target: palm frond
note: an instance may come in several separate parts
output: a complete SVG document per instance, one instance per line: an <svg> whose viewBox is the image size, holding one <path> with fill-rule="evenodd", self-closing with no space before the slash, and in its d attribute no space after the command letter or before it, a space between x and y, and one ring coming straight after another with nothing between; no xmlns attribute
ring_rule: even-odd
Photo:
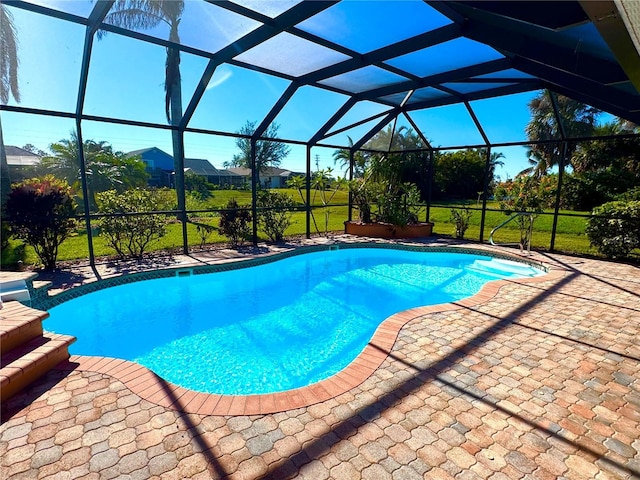
<svg viewBox="0 0 640 480"><path fill-rule="evenodd" d="M167 0L161 1L155 0L116 0L111 10L105 17L105 22L123 28L136 31L148 30L154 28L163 22L170 26L181 15L184 5L184 1L172 0ZM107 32L103 30L98 30L98 39L101 39Z"/></svg>
<svg viewBox="0 0 640 480"><path fill-rule="evenodd" d="M5 6L0 3L0 99L5 105L9 100L9 95L13 96L16 102L20 102L20 95L18 83L18 69L19 65L18 52L18 44L17 35L11 12Z"/></svg>

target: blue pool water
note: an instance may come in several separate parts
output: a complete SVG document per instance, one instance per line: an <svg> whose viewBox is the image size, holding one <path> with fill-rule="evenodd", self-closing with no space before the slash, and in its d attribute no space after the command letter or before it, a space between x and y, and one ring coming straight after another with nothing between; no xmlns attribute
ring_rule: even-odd
<svg viewBox="0 0 640 480"><path fill-rule="evenodd" d="M259 266L217 273L149 280L103 289L60 304L50 310L50 318L43 323L46 330L75 335L78 341L70 347L71 353L113 357L136 361L177 385L203 392L226 394L255 394L286 390L308 385L328 377L344 368L362 351L380 323L390 315L417 306L451 302L476 294L489 280L539 275L541 271L522 264L467 254L405 251L389 249L358 248L302 254Z"/></svg>

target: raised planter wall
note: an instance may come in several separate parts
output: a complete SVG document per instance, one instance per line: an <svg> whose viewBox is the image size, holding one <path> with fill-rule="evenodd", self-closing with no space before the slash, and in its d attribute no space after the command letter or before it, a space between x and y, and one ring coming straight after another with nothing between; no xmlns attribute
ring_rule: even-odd
<svg viewBox="0 0 640 480"><path fill-rule="evenodd" d="M353 222L345 221L345 233L360 236L376 238L419 238L431 236L432 234L433 223L429 222L408 225L404 227L395 226L391 224L383 223L367 223Z"/></svg>

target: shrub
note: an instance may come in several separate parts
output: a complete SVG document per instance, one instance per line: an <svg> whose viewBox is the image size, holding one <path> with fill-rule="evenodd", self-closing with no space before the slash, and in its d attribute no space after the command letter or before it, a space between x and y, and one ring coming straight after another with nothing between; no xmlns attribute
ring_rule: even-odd
<svg viewBox="0 0 640 480"><path fill-rule="evenodd" d="M463 239L465 233L469 226L472 213L468 207L464 206L461 208L451 208L451 215L450 220L454 223L455 227L455 239Z"/></svg>
<svg viewBox="0 0 640 480"><path fill-rule="evenodd" d="M627 257L634 248L640 248L640 201L633 201L627 202L616 201L607 203L594 209L588 221L586 232L592 246L596 247L599 252L611 258Z"/></svg>
<svg viewBox="0 0 640 480"><path fill-rule="evenodd" d="M216 227L202 223L197 222L193 222L196 227L197 233L200 239L200 247L202 248L208 241L210 236L216 231Z"/></svg>
<svg viewBox="0 0 640 480"><path fill-rule="evenodd" d="M146 249L152 241L160 239L166 232L166 219L164 215L147 213L157 209L158 201L158 191L138 188L126 191L119 195L115 190L97 193L97 197L100 213L109 215L100 220L101 235L105 237L109 245L116 250L117 254L122 257L129 255L137 258L141 258ZM142 215L133 215L136 213L142 213Z"/></svg>
<svg viewBox="0 0 640 480"><path fill-rule="evenodd" d="M605 203L617 200L621 200L620 195L632 188L635 180L634 176L628 175L624 175L609 168L601 171L589 171L578 174L574 173L566 176L563 184L562 195L563 208L571 208L577 210L591 210ZM631 197L626 200L632 200Z"/></svg>
<svg viewBox="0 0 640 480"><path fill-rule="evenodd" d="M381 181L379 187L381 192L377 199L379 212L376 220L380 222L389 223L393 225L403 227L409 224L413 224L418 223L418 214L420 207L420 192L415 184L408 182L396 185L387 181Z"/></svg>
<svg viewBox="0 0 640 480"><path fill-rule="evenodd" d="M40 178L29 179L14 185L8 197L6 207L6 219L10 224L13 235L31 245L46 269L55 269L59 246L74 230L77 224L73 217L76 213L76 206L71 193L71 188L66 181L48 175Z"/></svg>
<svg viewBox="0 0 640 480"><path fill-rule="evenodd" d="M359 212L359 221L363 223L372 223L372 206L381 194L381 188L379 183L362 178L357 178L348 182L349 189L352 195L352 199L353 203L357 208Z"/></svg>
<svg viewBox="0 0 640 480"><path fill-rule="evenodd" d="M9 247L9 241L11 233L9 223L3 219L0 223L0 251L3 251Z"/></svg>
<svg viewBox="0 0 640 480"><path fill-rule="evenodd" d="M544 211L545 207L552 205L555 197L557 183L551 175L540 178L528 176L522 176L496 185L495 195L499 202L500 207L506 215L510 216L515 213L528 213L530 216L520 216L517 220L520 231L520 245L523 247L530 244L530 235L532 228L532 223L537 216Z"/></svg>
<svg viewBox="0 0 640 480"><path fill-rule="evenodd" d="M235 199L231 198L228 202L224 210L220 212L219 230L221 234L230 238L232 246L237 246L243 243L245 238L249 236L251 229L252 216L248 206L240 207Z"/></svg>
<svg viewBox="0 0 640 480"><path fill-rule="evenodd" d="M257 205L261 210L258 216L259 221L263 229L271 241L278 242L284 240L284 232L291 224L291 219L292 215L290 211L294 205L294 201L289 195L282 193L274 192L267 190L261 190L258 194Z"/></svg>
<svg viewBox="0 0 640 480"><path fill-rule="evenodd" d="M211 197L210 189L211 185L207 182L206 178L188 171L184 176L185 188L189 192L197 192L203 200Z"/></svg>
<svg viewBox="0 0 640 480"><path fill-rule="evenodd" d="M616 197L615 200L622 201L640 201L640 186L639 186L632 188L621 194Z"/></svg>

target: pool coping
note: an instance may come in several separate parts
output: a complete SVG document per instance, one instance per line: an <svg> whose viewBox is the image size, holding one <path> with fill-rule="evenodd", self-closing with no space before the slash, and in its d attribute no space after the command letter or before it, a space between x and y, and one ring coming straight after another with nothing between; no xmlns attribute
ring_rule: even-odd
<svg viewBox="0 0 640 480"><path fill-rule="evenodd" d="M128 360L99 356L72 355L67 362L58 365L58 369L64 370L87 371L106 374L120 381L141 398L157 405L186 413L222 416L271 414L309 406L334 398L360 385L378 369L391 353L400 331L406 324L425 315L466 308L475 307L495 297L503 286L512 284L551 282L565 275L565 270L543 265L547 273L540 276L516 279L490 281L475 295L456 302L418 307L396 313L382 321L363 351L344 369L330 377L308 386L275 393L249 395L229 395L202 393L175 385L163 379L148 368ZM491 251L453 247L457 253L467 250L526 263L525 259L508 255L494 255Z"/></svg>

